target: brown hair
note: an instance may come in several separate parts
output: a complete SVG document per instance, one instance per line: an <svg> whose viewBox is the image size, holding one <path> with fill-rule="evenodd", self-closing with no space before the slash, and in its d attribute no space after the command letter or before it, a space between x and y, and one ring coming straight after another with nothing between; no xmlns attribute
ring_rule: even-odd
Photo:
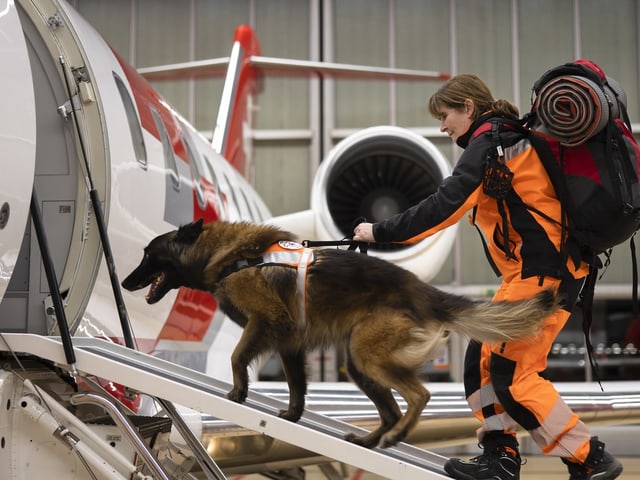
<svg viewBox="0 0 640 480"><path fill-rule="evenodd" d="M441 107L446 107L461 110L465 108L465 100L472 100L475 106L473 120L477 120L482 114L492 111L499 115L507 118L516 119L519 117L519 112L517 107L512 103L506 100L501 99L495 100L488 86L477 76L473 74L460 74L453 77L443 84L430 98L428 104L429 112L435 118L439 118Z"/></svg>

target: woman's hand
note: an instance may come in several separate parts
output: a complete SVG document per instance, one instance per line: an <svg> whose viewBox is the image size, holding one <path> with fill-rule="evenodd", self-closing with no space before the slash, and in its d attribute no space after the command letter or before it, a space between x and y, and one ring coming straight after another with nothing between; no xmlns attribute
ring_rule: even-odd
<svg viewBox="0 0 640 480"><path fill-rule="evenodd" d="M359 224L355 227L354 232L353 240L357 241L366 242L374 242L375 240L373 233L372 223L363 222Z"/></svg>

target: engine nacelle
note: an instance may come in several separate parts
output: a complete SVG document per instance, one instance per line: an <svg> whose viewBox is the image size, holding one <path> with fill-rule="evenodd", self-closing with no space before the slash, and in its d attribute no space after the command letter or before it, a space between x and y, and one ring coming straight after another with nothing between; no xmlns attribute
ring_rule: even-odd
<svg viewBox="0 0 640 480"><path fill-rule="evenodd" d="M347 137L336 145L321 164L314 181L310 208L314 213L316 236L326 239L338 239L352 235L355 220L361 216L372 222L381 221L417 203L434 192L451 171L451 164L430 141L407 129L391 126L378 126L365 129ZM456 230L455 226L411 246L399 245L373 245L368 253L387 259L412 271L427 281L438 272L453 246Z"/></svg>

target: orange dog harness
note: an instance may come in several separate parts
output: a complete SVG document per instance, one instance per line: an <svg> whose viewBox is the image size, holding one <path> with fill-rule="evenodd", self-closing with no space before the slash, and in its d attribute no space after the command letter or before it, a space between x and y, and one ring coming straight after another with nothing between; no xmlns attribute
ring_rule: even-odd
<svg viewBox="0 0 640 480"><path fill-rule="evenodd" d="M305 247L301 244L293 241L281 241L272 245L265 251L261 257L239 260L234 263L223 270L219 278L222 279L229 275L242 269L255 266L260 267L268 265L278 265L291 267L297 269L297 278L296 282L297 288L296 296L298 305L299 321L302 326L306 325L306 310L305 306L306 296L306 276L308 266L313 263L315 257L312 249Z"/></svg>
<svg viewBox="0 0 640 480"><path fill-rule="evenodd" d="M314 254L312 249L305 247L299 243L291 241L280 241L267 249L263 255L263 262L258 265L273 264L286 265L297 269L297 295L300 324L305 326L306 322L306 276L308 266L314 262Z"/></svg>

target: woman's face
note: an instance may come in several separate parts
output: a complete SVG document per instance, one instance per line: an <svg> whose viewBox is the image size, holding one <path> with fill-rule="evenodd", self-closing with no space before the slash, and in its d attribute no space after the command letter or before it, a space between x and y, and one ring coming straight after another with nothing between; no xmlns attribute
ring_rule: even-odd
<svg viewBox="0 0 640 480"><path fill-rule="evenodd" d="M460 136L465 134L472 124L473 120L474 105L471 103L460 109L443 106L439 109L439 114L438 119L440 122L440 131L447 134L455 143Z"/></svg>

